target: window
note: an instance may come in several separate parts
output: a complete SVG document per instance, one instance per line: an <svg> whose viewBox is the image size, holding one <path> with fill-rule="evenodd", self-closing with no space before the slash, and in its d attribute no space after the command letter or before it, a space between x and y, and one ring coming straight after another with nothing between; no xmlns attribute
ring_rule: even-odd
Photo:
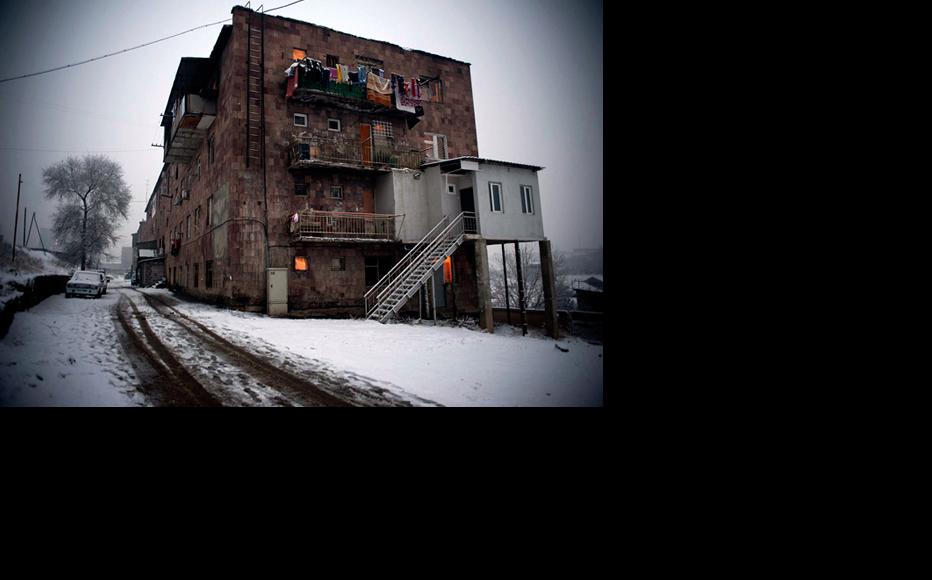
<svg viewBox="0 0 932 580"><path fill-rule="evenodd" d="M191 227L191 215L189 214L186 218L186 237L190 238L192 234Z"/></svg>
<svg viewBox="0 0 932 580"><path fill-rule="evenodd" d="M451 284L453 281L452 257L447 257L443 263L443 276L444 284Z"/></svg>
<svg viewBox="0 0 932 580"><path fill-rule="evenodd" d="M447 145L446 138L444 135L436 134L432 136L432 159L447 159Z"/></svg>
<svg viewBox="0 0 932 580"><path fill-rule="evenodd" d="M205 288L212 288L213 276L213 260L207 260L205 263Z"/></svg>
<svg viewBox="0 0 932 580"><path fill-rule="evenodd" d="M307 195L307 189L306 184L303 177L295 177L294 190L294 195Z"/></svg>
<svg viewBox="0 0 932 580"><path fill-rule="evenodd" d="M297 48L292 49L292 60L300 60L306 58L306 50Z"/></svg>
<svg viewBox="0 0 932 580"><path fill-rule="evenodd" d="M212 165L215 159L214 152L214 140L213 136L208 138L208 165Z"/></svg>
<svg viewBox="0 0 932 580"><path fill-rule="evenodd" d="M455 195L456 193L456 188L454 184L447 184L447 192L450 194Z"/></svg>
<svg viewBox="0 0 932 580"><path fill-rule="evenodd" d="M527 185L520 185L521 191L522 213L529 214L534 214L533 202L532 187Z"/></svg>
<svg viewBox="0 0 932 580"><path fill-rule="evenodd" d="M193 284L194 288L198 288L199 280L199 264L195 263L193 267Z"/></svg>
<svg viewBox="0 0 932 580"><path fill-rule="evenodd" d="M343 199L343 190L342 186L331 186L330 191L330 197L336 199Z"/></svg>
<svg viewBox="0 0 932 580"><path fill-rule="evenodd" d="M337 56L328 54L327 56L326 54L326 66L329 67L335 67L338 63L339 65L339 57Z"/></svg>
<svg viewBox="0 0 932 580"><path fill-rule="evenodd" d="M502 202L502 192L501 194L502 187L500 183L491 182L489 183L490 195L490 208L492 212L503 213Z"/></svg>
<svg viewBox="0 0 932 580"><path fill-rule="evenodd" d="M294 125L301 127L307 127L308 125L307 118L307 114L294 113Z"/></svg>
<svg viewBox="0 0 932 580"><path fill-rule="evenodd" d="M338 119L328 118L328 131L334 131L339 132L342 130L341 121L342 120Z"/></svg>
<svg viewBox="0 0 932 580"><path fill-rule="evenodd" d="M356 55L356 61L357 65L365 66L368 69L384 69L384 64L383 60L370 57L362 55Z"/></svg>
<svg viewBox="0 0 932 580"><path fill-rule="evenodd" d="M345 271L345 257L341 257L337 258L333 258L331 261L331 271Z"/></svg>
<svg viewBox="0 0 932 580"><path fill-rule="evenodd" d="M296 256L294 259L294 269L297 271L308 271L308 261L306 257L300 256Z"/></svg>
<svg viewBox="0 0 932 580"><path fill-rule="evenodd" d="M195 234L197 234L199 230L200 214L200 206L199 206L195 209L194 214L194 230Z"/></svg>
<svg viewBox="0 0 932 580"><path fill-rule="evenodd" d="M211 195L208 199L208 206L206 216L206 226L210 226L211 222L212 204L212 197Z"/></svg>
<svg viewBox="0 0 932 580"><path fill-rule="evenodd" d="M421 92L423 100L439 103L443 103L443 85L442 80L438 77L432 77L424 75L419 76L419 85L423 87Z"/></svg>
<svg viewBox="0 0 932 580"><path fill-rule="evenodd" d="M382 141L391 140L393 137L393 127L390 122L382 121L372 121L372 135L376 141Z"/></svg>
<svg viewBox="0 0 932 580"><path fill-rule="evenodd" d="M201 163L200 165L200 160L199 156L196 160L195 171L194 173L195 179L199 179L200 175Z"/></svg>

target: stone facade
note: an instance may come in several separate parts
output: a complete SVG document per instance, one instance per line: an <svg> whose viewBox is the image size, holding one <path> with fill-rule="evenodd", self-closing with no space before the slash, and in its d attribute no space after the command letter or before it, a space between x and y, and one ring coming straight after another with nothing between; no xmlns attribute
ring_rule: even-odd
<svg viewBox="0 0 932 580"><path fill-rule="evenodd" d="M222 31L199 90L216 98L217 114L189 162L165 163L138 231L139 241L152 241L165 254L164 269L169 286L205 300L258 311L265 310L265 267L289 268L289 310L298 313L361 314L366 285L365 258L399 259L407 250L399 243L295 242L288 230L288 215L306 208L327 211L374 213L375 180L383 173L331 167L293 168L290 144L295 135L317 133L359 141L361 126L377 121L390 123L395 140L424 150L435 133L446 136L447 157L478 156L478 150L469 64L380 41L366 39L282 17L264 16L263 104L265 164L247 161L247 56L250 19L258 26L258 14L241 7L233 8L233 24ZM421 76L440 77L443 88L441 102L423 101L424 115L412 128L399 116L362 112L333 103L324 105L286 99L286 70L292 62L292 49L304 49L309 57L325 62L329 54L345 65L381 60L386 74L397 73L408 79ZM475 258L461 249L455 256L456 295L459 312L476 311ZM312 267L307 271L295 271L295 257L306 257ZM294 113L307 115L307 127L295 125ZM339 119L340 131L328 131L328 119ZM331 195L332 186L342 187L342 198ZM335 269L334 260L342 258L345 269Z"/></svg>

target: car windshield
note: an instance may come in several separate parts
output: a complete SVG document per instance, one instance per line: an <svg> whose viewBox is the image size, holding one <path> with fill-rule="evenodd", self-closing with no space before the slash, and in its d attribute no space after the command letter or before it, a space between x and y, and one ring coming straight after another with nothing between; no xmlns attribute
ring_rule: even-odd
<svg viewBox="0 0 932 580"><path fill-rule="evenodd" d="M75 281L88 282L99 282L100 278L99 274L87 273L77 273L74 277Z"/></svg>

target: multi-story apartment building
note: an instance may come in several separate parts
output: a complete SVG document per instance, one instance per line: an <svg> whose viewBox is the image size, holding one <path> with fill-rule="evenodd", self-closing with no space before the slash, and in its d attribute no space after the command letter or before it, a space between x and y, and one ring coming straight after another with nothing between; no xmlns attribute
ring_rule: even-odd
<svg viewBox="0 0 932 580"><path fill-rule="evenodd" d="M443 314L478 314L483 327L492 330L487 257L487 244L538 241L551 290L550 246L543 233L537 173L542 167L479 158L469 64L385 42L365 39L301 21L263 14L238 6L232 9L233 23L223 27L209 58L182 58L164 111L164 164L137 235L137 244L156 249L148 267L162 267L169 286L201 299L275 315L361 315L382 320L405 308ZM547 317L556 333L551 291Z"/></svg>

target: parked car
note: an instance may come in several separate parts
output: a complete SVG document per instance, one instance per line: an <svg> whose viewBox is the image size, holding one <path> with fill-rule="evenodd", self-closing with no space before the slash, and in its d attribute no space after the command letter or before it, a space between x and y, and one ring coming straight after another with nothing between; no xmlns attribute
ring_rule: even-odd
<svg viewBox="0 0 932 580"><path fill-rule="evenodd" d="M106 292L106 279L105 275L98 272L88 271L77 271L66 284L66 290L65 295L67 299L73 296L91 296L98 298Z"/></svg>

